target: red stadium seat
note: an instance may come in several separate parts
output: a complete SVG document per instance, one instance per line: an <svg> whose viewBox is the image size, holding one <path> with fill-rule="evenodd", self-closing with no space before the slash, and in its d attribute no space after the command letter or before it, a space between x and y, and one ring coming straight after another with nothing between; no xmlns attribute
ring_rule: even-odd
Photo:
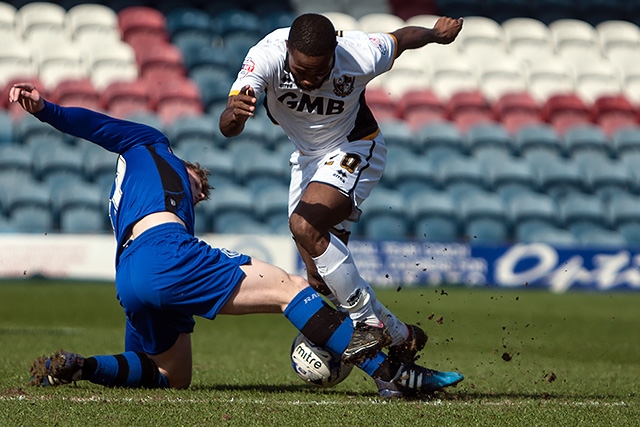
<svg viewBox="0 0 640 427"><path fill-rule="evenodd" d="M500 121L511 134L515 134L519 129L526 125L540 123L542 122L540 106L528 92L517 92L515 93L507 93L499 97L493 105L496 118Z"/></svg>
<svg viewBox="0 0 640 427"><path fill-rule="evenodd" d="M550 123L556 130L559 134L563 135L568 129L577 125L591 123L591 114L589 109L584 103L576 94L558 94L550 96L544 104L541 112L543 120Z"/></svg>
<svg viewBox="0 0 640 427"><path fill-rule="evenodd" d="M100 100L100 96L90 79L71 79L61 81L54 89L51 94L51 100L54 102L64 106L79 106L95 110L100 109L101 105Z"/></svg>
<svg viewBox="0 0 640 427"><path fill-rule="evenodd" d="M169 40L168 31L166 27L166 20L163 14L159 11L153 8L141 6L132 6L123 9L118 12L118 23L123 40L129 43L131 38L138 34L145 34L165 40Z"/></svg>
<svg viewBox="0 0 640 427"><path fill-rule="evenodd" d="M384 88L380 87L381 88L370 88L366 90L365 97L367 105L371 110L377 120L380 121L397 118L396 114L397 104Z"/></svg>
<svg viewBox="0 0 640 427"><path fill-rule="evenodd" d="M622 95L605 95L596 99L591 109L591 114L592 120L602 128L606 135L611 136L617 131L623 127L635 126L638 125L638 112L628 99Z"/></svg>
<svg viewBox="0 0 640 427"><path fill-rule="evenodd" d="M137 112L147 112L152 110L149 97L147 84L141 80L133 81L120 81L109 84L102 93L101 102L104 109L108 110L110 114L120 118L128 117L130 115Z"/></svg>
<svg viewBox="0 0 640 427"><path fill-rule="evenodd" d="M488 101L479 90L471 90L467 91L462 91L454 93L449 99L446 104L446 117L456 123L459 129L465 131L475 125L484 122L490 122L495 121L492 109Z"/></svg>
<svg viewBox="0 0 640 427"><path fill-rule="evenodd" d="M159 110L166 104L170 103L191 104L198 105L202 108L199 88L196 83L189 79L184 78L165 81L155 86L150 86L151 102L151 108Z"/></svg>
<svg viewBox="0 0 640 427"><path fill-rule="evenodd" d="M150 83L159 83L173 79L182 79L186 74L183 62L183 57L181 52L176 46L166 43L161 43L157 44L152 44L138 54L137 59L141 77L146 81Z"/></svg>
<svg viewBox="0 0 640 427"><path fill-rule="evenodd" d="M406 92L399 100L397 108L397 115L407 122L413 129L417 129L427 123L434 121L440 121L445 120L445 108L435 93L429 89L413 91Z"/></svg>

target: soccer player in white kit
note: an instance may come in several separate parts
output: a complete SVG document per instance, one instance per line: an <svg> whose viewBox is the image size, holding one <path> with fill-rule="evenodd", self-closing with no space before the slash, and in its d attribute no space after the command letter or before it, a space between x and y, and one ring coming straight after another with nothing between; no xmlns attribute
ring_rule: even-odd
<svg viewBox="0 0 640 427"><path fill-rule="evenodd" d="M272 121L281 126L296 148L291 158L292 167L289 198L289 226L306 267L310 284L338 307L347 311L355 325L354 339L343 355L344 361L353 361L370 351L389 345L389 357L403 363L411 361L427 342L426 334L417 326L404 324L376 299L374 291L359 274L347 245L351 222L358 221L361 211L359 207L381 178L386 162L386 146L376 121L365 101L365 88L369 81L392 68L395 59L405 50L419 48L429 43L450 44L462 29L462 19L441 18L430 28L411 26L401 28L391 33L366 33L359 31L336 31L328 18L318 14L304 14L295 19L291 27L275 30L250 49L236 80L231 87L227 107L221 114L219 124L222 133L229 138L241 134L247 120L255 114L257 100L264 92L267 111Z"/></svg>

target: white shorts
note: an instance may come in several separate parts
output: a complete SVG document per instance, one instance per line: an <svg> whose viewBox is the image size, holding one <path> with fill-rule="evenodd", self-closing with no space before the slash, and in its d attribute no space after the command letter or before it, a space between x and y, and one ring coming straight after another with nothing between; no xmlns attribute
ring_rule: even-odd
<svg viewBox="0 0 640 427"><path fill-rule="evenodd" d="M353 203L353 211L347 220L333 226L339 230L350 231L351 223L359 220L361 212L359 206L369 195L382 176L386 162L387 151L384 139L380 133L375 138L368 140L361 140L346 143L326 154L317 156L301 155L299 151L295 151L290 158L292 164L288 211L290 216L300 201L303 192L311 182L320 182L333 186L351 199Z"/></svg>

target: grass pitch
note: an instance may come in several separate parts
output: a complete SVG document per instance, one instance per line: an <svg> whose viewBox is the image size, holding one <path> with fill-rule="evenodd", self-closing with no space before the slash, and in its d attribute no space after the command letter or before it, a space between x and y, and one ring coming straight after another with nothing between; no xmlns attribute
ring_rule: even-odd
<svg viewBox="0 0 640 427"><path fill-rule="evenodd" d="M85 355L120 353L123 349L123 315L111 284L25 280L0 282L0 426L64 425L69 426L290 426L309 425L382 426L632 426L640 421L640 342L638 312L640 293L571 293L559 295L529 289L509 290L451 287L378 290L378 297L405 321L420 323L431 337L419 363L439 370L459 370L467 378L455 388L424 401L387 401L379 399L373 381L356 369L344 382L329 390L305 385L291 370L288 351L297 331L280 315L221 316L213 322L198 318L194 338L194 377L190 390L133 390L106 388L86 382L54 388L27 387L29 363L36 357L62 348Z"/></svg>

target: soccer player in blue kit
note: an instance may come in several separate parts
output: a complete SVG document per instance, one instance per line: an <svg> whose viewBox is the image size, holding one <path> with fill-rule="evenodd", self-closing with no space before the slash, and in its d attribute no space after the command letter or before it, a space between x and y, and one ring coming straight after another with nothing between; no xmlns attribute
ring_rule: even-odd
<svg viewBox="0 0 640 427"><path fill-rule="evenodd" d="M126 315L125 351L120 354L85 357L63 350L36 359L31 368L31 385L51 386L84 380L107 386L187 389L192 379L191 335L195 326L194 315L212 320L219 314L281 313L313 343L341 354L349 344L353 333L353 325L346 315L330 307L301 277L290 275L280 268L238 253L212 247L194 236L194 206L209 197L208 172L196 164L183 161L172 153L168 139L159 131L149 126L119 119L79 107L63 107L46 101L31 83L19 83L10 88L10 102L18 102L26 111L63 132L92 142L119 154L110 200L110 216L117 242L115 261L117 297ZM385 354L377 351L363 354L357 365L374 379L382 397L404 397L429 393L460 382L464 377L456 372L440 372L409 363L396 367Z"/></svg>

